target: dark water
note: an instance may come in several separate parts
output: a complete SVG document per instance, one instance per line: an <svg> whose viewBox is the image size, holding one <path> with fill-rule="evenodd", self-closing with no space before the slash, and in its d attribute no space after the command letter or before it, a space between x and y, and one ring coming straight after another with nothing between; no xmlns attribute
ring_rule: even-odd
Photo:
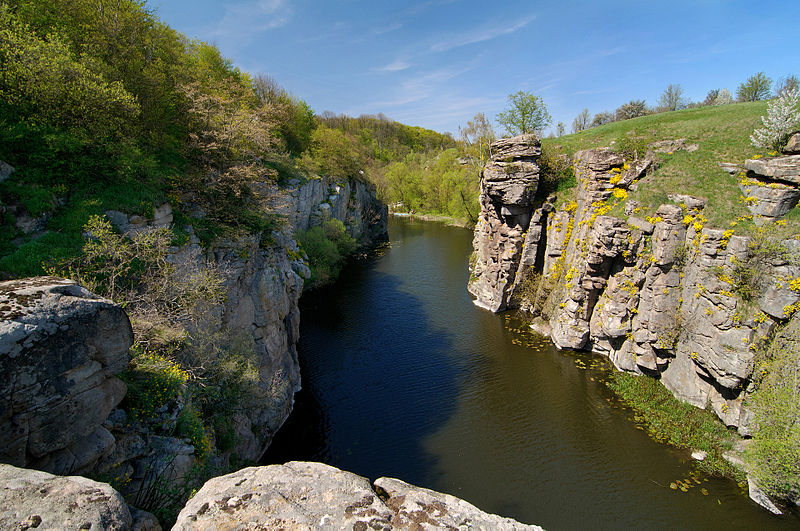
<svg viewBox="0 0 800 531"><path fill-rule="evenodd" d="M304 385L294 412L265 457L265 463L315 459L370 478L389 476L464 498L484 510L553 529L761 529L798 528L797 518L775 518L751 502L732 481L705 478L694 472L687 454L651 441L602 383L609 371L602 359L583 353L557 351L547 340L531 333L512 316L497 315L475 308L465 288L472 232L439 224L395 219L390 222L391 247L378 257L346 268L336 286L303 299L300 349ZM696 486L685 492L668 488L671 482L689 479Z"/></svg>

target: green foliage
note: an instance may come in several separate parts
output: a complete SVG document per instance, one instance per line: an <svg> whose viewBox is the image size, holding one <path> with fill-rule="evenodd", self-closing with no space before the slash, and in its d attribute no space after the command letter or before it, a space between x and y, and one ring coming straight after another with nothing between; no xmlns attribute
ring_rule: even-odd
<svg viewBox="0 0 800 531"><path fill-rule="evenodd" d="M740 474L723 456L723 452L732 448L735 435L724 426L712 412L694 407L677 399L656 379L619 372L614 372L608 382L609 387L630 407L635 411L635 420L646 425L649 433L655 440L690 450L702 450L708 453L708 457L703 461L699 462L698 466L708 473L741 479Z"/></svg>
<svg viewBox="0 0 800 531"><path fill-rule="evenodd" d="M627 159L634 160L644 157L648 150L652 139L647 136L640 134L635 130L630 130L616 140L614 147L615 150L624 155Z"/></svg>
<svg viewBox="0 0 800 531"><path fill-rule="evenodd" d="M301 246L308 256L312 275L309 282L311 286L318 286L333 281L338 275L347 258L355 251L356 242L347 232L342 222L336 219L325 220L321 226L314 226L307 230L297 233L296 237Z"/></svg>
<svg viewBox="0 0 800 531"><path fill-rule="evenodd" d="M737 101L744 102L752 102L766 99L770 96L772 80L766 76L763 72L758 72L750 77L739 85L737 89Z"/></svg>
<svg viewBox="0 0 800 531"><path fill-rule="evenodd" d="M543 144L539 162L540 172L540 179L537 191L537 199L544 200L551 194L557 192L563 192L578 185L571 162L569 157L555 146L548 144Z"/></svg>
<svg viewBox="0 0 800 531"><path fill-rule="evenodd" d="M496 116L496 120L504 127L511 137L519 134L540 132L551 123L552 119L541 97L523 91L519 91L508 96L509 108Z"/></svg>
<svg viewBox="0 0 800 531"><path fill-rule="evenodd" d="M461 153L455 149L449 149L437 154L410 154L402 161L389 164L384 173L384 196L387 201L396 205L397 210L413 211L417 213L440 214L459 220L476 221L479 210L478 197L481 166L462 163Z"/></svg>
<svg viewBox="0 0 800 531"><path fill-rule="evenodd" d="M353 140L341 130L330 128L321 124L311 135L311 148L310 152L311 160L309 168L323 175L327 175L339 179L358 178L365 165L365 161L357 149Z"/></svg>
<svg viewBox="0 0 800 531"><path fill-rule="evenodd" d="M649 114L645 100L631 100L631 101L618 107L615 112L615 119L618 121L635 118Z"/></svg>
<svg viewBox="0 0 800 531"><path fill-rule="evenodd" d="M794 319L778 331L773 340L762 346L757 353L754 375L756 390L748 401L748 406L752 408L755 426L754 437L746 455L746 461L758 484L770 494L786 500L800 492L800 423L800 321Z"/></svg>
<svg viewBox="0 0 800 531"><path fill-rule="evenodd" d="M195 409L190 405L183 407L176 421L176 433L178 437L190 439L195 449L195 454L198 460L203 461L207 458L211 450L211 444L208 438L205 427L202 420Z"/></svg>
<svg viewBox="0 0 800 531"><path fill-rule="evenodd" d="M148 351L140 347L133 347L132 352L131 366L119 376L129 387L121 406L136 420L142 422L156 421L160 409L169 402L177 398L188 379L188 374L176 363L159 354Z"/></svg>

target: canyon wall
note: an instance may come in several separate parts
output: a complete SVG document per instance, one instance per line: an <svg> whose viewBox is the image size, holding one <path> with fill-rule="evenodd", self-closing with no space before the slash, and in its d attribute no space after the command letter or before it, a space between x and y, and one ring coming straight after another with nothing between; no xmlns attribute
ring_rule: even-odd
<svg viewBox="0 0 800 531"><path fill-rule="evenodd" d="M185 440L156 434L117 407L127 391L124 383L116 376L128 366L133 335L128 316L118 305L96 296L72 281L50 277L38 277L0 283L0 427L0 462L61 474L96 472L130 479L125 493L135 492L141 485L168 468L173 480L179 483L194 465L197 450ZM235 444L229 454L239 460L258 461L293 408L294 393L301 387L297 349L300 316L298 304L309 269L293 234L329 219L339 219L363 250L387 241L387 208L376 199L374 187L353 179L343 182L320 178L283 187L269 186L260 191L263 203L285 220L272 234L255 234L217 240L203 248L190 227L184 227L191 236L185 245L171 248L168 258L178 272L212 270L221 276L223 296L220 303L204 310L202 321L188 325L187 331L236 343L250 353L259 377L252 396L247 397L249 406L238 409L229 420L235 432ZM173 215L168 203L155 208L151 219L110 211L105 214L120 231L127 234L172 225ZM183 403L157 414L165 426L174 425Z"/></svg>
<svg viewBox="0 0 800 531"><path fill-rule="evenodd" d="M787 253L764 258L768 263L755 298L755 308L733 293L737 266L752 259L753 247L749 238L706 226L705 200L675 193L651 218L639 219L636 203L622 200L652 166L652 158L629 160L609 149L584 150L573 155L578 186L576 197L554 210L552 197L540 205L532 203L536 180L531 172L501 172L503 190L526 190L526 195L497 193L498 169L515 162L508 154L510 144L530 168L537 167L538 141L529 135L500 141L492 147L493 157L481 179L481 217L476 227L469 290L477 297L476 304L494 311L519 306L537 316L540 328L561 348L592 350L608 357L618 369L656 377L677 397L699 407L710 406L724 423L749 436L752 417L743 404L750 385L757 342L769 336L776 326L792 317L800 294L791 281L798 278L800 270L789 257L800 251L800 241L792 238L780 242ZM728 170L744 176L741 186L757 224L771 223L797 204L800 179L800 155L792 154L764 161L748 161L743 168L726 166Z"/></svg>

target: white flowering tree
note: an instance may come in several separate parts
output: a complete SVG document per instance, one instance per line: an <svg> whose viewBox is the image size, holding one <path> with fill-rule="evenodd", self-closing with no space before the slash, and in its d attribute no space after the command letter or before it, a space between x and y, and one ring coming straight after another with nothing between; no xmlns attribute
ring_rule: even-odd
<svg viewBox="0 0 800 531"><path fill-rule="evenodd" d="M750 137L752 145L761 148L772 148L778 150L784 146L790 134L800 127L800 93L796 88L783 91L782 95L769 103L766 116L761 117L764 127L756 129Z"/></svg>

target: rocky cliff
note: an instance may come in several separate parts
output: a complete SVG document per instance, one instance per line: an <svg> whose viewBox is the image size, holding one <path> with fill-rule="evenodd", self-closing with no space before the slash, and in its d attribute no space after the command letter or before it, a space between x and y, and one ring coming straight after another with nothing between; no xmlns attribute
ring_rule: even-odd
<svg viewBox="0 0 800 531"><path fill-rule="evenodd" d="M780 242L787 253L767 256L753 308L733 292L738 267L754 259L752 239L706 226L704 199L675 194L649 219L637 218L637 205L625 201L628 191L652 166L651 158L629 160L607 148L575 153L574 166L578 183L577 196L554 212L550 202L534 205L537 140L527 136L502 140L492 146L493 158L481 177L482 212L474 237L475 258L471 266L470 290L477 298L476 303L493 311L520 305L539 317L542 327L560 348L589 349L609 357L618 369L657 377L676 397L702 408L710 405L723 422L745 435L750 434L751 415L743 405L751 381L756 343L793 315L800 295L793 281L800 271L789 257L800 251L800 242L794 238ZM800 156L792 154L725 169L741 174L743 190L758 225L771 223L797 204L800 179ZM529 172L498 172L498 168L514 164L517 156L526 162ZM624 217L608 215L615 206L626 211Z"/></svg>
<svg viewBox="0 0 800 531"><path fill-rule="evenodd" d="M158 412L156 421L166 428L154 431L118 407L127 389L117 375L127 368L134 334L128 316L118 305L96 296L71 281L47 276L0 283L0 443L0 462L61 474L90 473L124 478L123 495L135 496L155 480L180 484L194 466L198 452L187 439L172 437L183 404L181 400ZM222 302L204 309L200 321L181 325L188 332L222 340L222 345L233 342L248 352L258 376L256 386L247 397L247 407L237 407L228 420L235 433L233 448L223 457L257 462L291 411L295 393L301 386L296 346L299 332L299 300L309 271L293 234L330 218L339 219L363 249L387 240L387 209L374 196L374 188L355 180L339 184L327 179L312 179L304 184L262 191L265 205L272 201L287 222L269 234L256 234L217 240L204 248L188 226L189 243L169 250L168 259L177 271L212 271L221 276ZM131 235L173 224L173 215L168 203L155 208L151 219L110 211L106 214L121 232Z"/></svg>

